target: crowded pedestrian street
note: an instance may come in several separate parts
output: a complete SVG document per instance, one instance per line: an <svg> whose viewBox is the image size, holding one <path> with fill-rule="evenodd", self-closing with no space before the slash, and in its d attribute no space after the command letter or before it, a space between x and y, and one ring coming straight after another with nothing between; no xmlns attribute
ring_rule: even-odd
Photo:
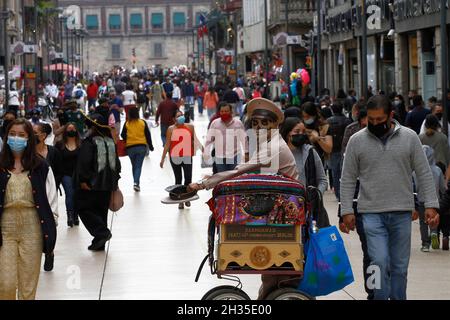
<svg viewBox="0 0 450 320"><path fill-rule="evenodd" d="M199 266L207 251L207 234L208 218L211 213L206 203L211 196L211 191L201 191L199 200L193 201L191 207L179 210L176 205L166 205L161 203L161 199L167 196L166 187L173 184L173 176L170 167L160 169L159 162L162 147L159 140L155 145L155 150L144 162L140 193L135 193L132 188L131 164L128 158L121 158L123 172L120 187L124 195L125 206L118 212L109 216L109 223L113 236L108 244L105 252L91 252L86 249L90 241L90 234L83 228L67 228L65 218L62 216L58 230L58 241L55 251L55 266L52 272L42 271L36 299L65 300L69 299L96 300L120 299L131 300L137 299L164 300L199 300L208 290L220 285L233 285L232 281L221 280L210 274L209 266L205 266L198 282L194 281ZM450 283L450 252L438 250L427 253L420 252L420 239L419 224L416 220L413 224L410 266L408 277L408 298L420 300L439 300L448 298L450 290L446 283ZM356 281L341 291L317 299L358 300L366 299L362 269L362 252L357 233L343 236ZM257 274L240 276L243 285L243 289L252 299L256 299L261 279ZM331 191L327 191L324 196L325 205L330 217L331 224L337 224L337 202ZM201 169L199 156L194 158L193 181L199 180L205 175L210 174L210 168ZM200 117L196 115L195 123L199 137L206 137L207 116ZM152 136L157 137L160 128L153 128ZM59 207L64 208L64 200L60 199Z"/></svg>
<svg viewBox="0 0 450 320"><path fill-rule="evenodd" d="M280 307L276 300L345 301L450 300L450 67L449 60L450 10L445 1L389 0L133 0L0 0L0 300L85 301L152 300L175 309L166 312L182 319L219 316L218 300L225 316L252 315L261 320L303 310Z"/></svg>

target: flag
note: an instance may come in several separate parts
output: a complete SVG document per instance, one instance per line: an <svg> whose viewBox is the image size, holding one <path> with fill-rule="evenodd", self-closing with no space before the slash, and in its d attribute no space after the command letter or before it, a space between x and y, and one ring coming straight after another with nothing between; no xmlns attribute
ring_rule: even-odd
<svg viewBox="0 0 450 320"><path fill-rule="evenodd" d="M200 22L198 30L198 37L200 38L207 34L208 34L207 21L205 15L201 13L199 17L199 22Z"/></svg>

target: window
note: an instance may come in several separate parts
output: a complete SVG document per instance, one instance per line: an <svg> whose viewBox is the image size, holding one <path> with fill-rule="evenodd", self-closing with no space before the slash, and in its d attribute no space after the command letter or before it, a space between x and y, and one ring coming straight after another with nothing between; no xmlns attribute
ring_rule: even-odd
<svg viewBox="0 0 450 320"><path fill-rule="evenodd" d="M121 18L119 14L110 14L109 17L109 26L110 30L120 30L121 28Z"/></svg>
<svg viewBox="0 0 450 320"><path fill-rule="evenodd" d="M152 29L163 29L163 24L164 20L163 13L152 13L151 20Z"/></svg>
<svg viewBox="0 0 450 320"><path fill-rule="evenodd" d="M121 57L121 48L120 44L112 44L111 51L111 58L114 59L120 59Z"/></svg>
<svg viewBox="0 0 450 320"><path fill-rule="evenodd" d="M98 16L96 15L86 15L86 28L89 30L98 30L99 28Z"/></svg>
<svg viewBox="0 0 450 320"><path fill-rule="evenodd" d="M175 12L173 15L173 25L175 29L184 29L186 21L185 14L184 12Z"/></svg>
<svg viewBox="0 0 450 320"><path fill-rule="evenodd" d="M134 13L130 15L130 25L131 29L138 30L142 30L143 22L142 18L142 14L138 13Z"/></svg>
<svg viewBox="0 0 450 320"><path fill-rule="evenodd" d="M162 58L163 56L163 48L162 43L154 43L154 58Z"/></svg>

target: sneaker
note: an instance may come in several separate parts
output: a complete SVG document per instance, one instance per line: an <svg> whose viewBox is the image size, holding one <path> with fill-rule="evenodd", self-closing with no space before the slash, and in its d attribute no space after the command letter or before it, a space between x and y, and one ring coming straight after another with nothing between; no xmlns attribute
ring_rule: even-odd
<svg viewBox="0 0 450 320"><path fill-rule="evenodd" d="M443 237L442 250L448 251L449 249L449 238L447 237Z"/></svg>
<svg viewBox="0 0 450 320"><path fill-rule="evenodd" d="M438 235L436 232L432 232L431 235L431 239L432 247L434 250L438 250L440 247Z"/></svg>
<svg viewBox="0 0 450 320"><path fill-rule="evenodd" d="M191 205L191 203L189 202L185 202L186 207L190 207Z"/></svg>
<svg viewBox="0 0 450 320"><path fill-rule="evenodd" d="M430 252L430 250L429 246L422 246L421 249L422 252Z"/></svg>
<svg viewBox="0 0 450 320"><path fill-rule="evenodd" d="M45 254L44 270L47 272L52 271L54 266L54 254L52 253L50 254Z"/></svg>
<svg viewBox="0 0 450 320"><path fill-rule="evenodd" d="M178 209L184 209L184 204L182 203L180 203L178 207Z"/></svg>
<svg viewBox="0 0 450 320"><path fill-rule="evenodd" d="M140 192L140 186L136 184L134 186L134 191L139 192Z"/></svg>

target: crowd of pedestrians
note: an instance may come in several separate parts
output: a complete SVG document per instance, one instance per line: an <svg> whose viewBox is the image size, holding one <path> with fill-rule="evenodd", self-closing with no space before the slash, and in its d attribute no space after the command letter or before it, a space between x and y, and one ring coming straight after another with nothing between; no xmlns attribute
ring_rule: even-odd
<svg viewBox="0 0 450 320"><path fill-rule="evenodd" d="M155 148L151 130L157 127L163 149L159 167L164 168L168 156L176 185L185 185L194 190L211 189L220 182L243 173L268 170L289 176L324 193L329 188L337 199L340 230L345 233L357 229L363 252L363 274L367 280L369 265L377 265L381 274L381 288L370 288L365 284L368 299L406 299L407 273L411 248L411 221L419 218L423 253L440 249L449 250L450 218L450 192L446 183L450 177L450 140L442 133L443 121L443 104L435 99L429 99L426 105L420 95L414 94L406 99L395 93L374 95L368 99L358 99L354 90L339 90L334 98L325 88L318 97L312 97L309 89L294 99L284 87L282 96L273 100L267 81L239 77L234 81L219 77L213 82L210 78L183 72L174 74L109 74L93 76L87 84L70 80L58 88L52 81L43 87L44 96L54 98L55 116L45 115L39 106L24 114L19 90L10 90L9 109L4 113L0 133L2 141L0 160L0 208L2 240L0 248L0 299L15 299L17 290L19 299L34 299L39 276L41 253L45 253L44 269L50 272L53 268L57 218L57 188L64 192L68 228L77 227L81 221L93 238L88 250L103 251L112 234L107 225L107 217L112 194L117 190L121 172L120 156L127 155L131 163L134 192L141 192L141 177L144 160ZM204 166L211 166L213 175L199 183L192 183L194 157L199 149ZM260 298L265 297L280 281L296 283L294 279L265 275L262 279ZM279 150L268 158L262 143L253 151L249 129L253 129L258 141L276 143ZM207 118L209 124L204 142L198 139L194 115ZM318 227L328 226L330 222L326 208L322 205ZM278 168L267 169L262 160L273 161L277 156ZM20 260L16 253L18 248L27 254L27 259ZM190 201L178 204L180 210L190 206Z"/></svg>

